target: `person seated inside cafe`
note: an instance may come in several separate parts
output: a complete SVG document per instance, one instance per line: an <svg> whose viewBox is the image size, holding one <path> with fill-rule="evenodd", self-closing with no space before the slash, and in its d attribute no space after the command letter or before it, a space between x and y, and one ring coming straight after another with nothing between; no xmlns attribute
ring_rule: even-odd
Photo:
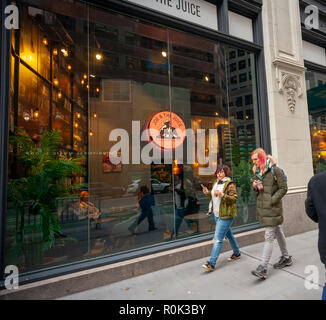
<svg viewBox="0 0 326 320"><path fill-rule="evenodd" d="M100 227L101 219L100 220L101 213L99 209L91 202L89 200L89 196L87 191L82 191L80 194L79 215L79 219L87 218L88 217L90 218L90 222L95 222L96 224L96 229Z"/></svg>

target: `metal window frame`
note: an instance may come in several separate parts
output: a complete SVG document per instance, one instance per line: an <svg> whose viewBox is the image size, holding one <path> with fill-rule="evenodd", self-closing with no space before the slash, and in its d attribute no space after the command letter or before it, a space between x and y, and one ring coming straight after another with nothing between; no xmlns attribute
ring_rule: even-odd
<svg viewBox="0 0 326 320"><path fill-rule="evenodd" d="M254 20L258 16L261 11L261 8L262 4L255 1L241 0L228 0L228 4L229 10L239 14L248 18L250 18Z"/></svg>
<svg viewBox="0 0 326 320"><path fill-rule="evenodd" d="M10 2L6 0L2 0L0 8L1 8L0 17L1 15L0 24L1 35L0 38L0 182L1 186L0 197L0 279L3 279L4 275L5 243L6 222L7 190L8 168L8 138L9 132L8 128L9 124L9 103L10 69L10 31L5 28L4 23L6 17L5 14L5 8Z"/></svg>
<svg viewBox="0 0 326 320"><path fill-rule="evenodd" d="M122 1L114 0L108 0L104 2L99 0L87 1L87 4L92 5L141 19L202 37L209 40L218 41L238 48L250 51L256 54L257 101L259 105L264 107L258 107L259 113L260 135L261 146L270 153L270 138L268 114L267 86L266 81L264 58L261 10L261 0L241 0L241 5L246 7L246 13L253 17L254 37L254 43L228 35L228 3L239 3L239 0L216 0L217 5L220 31L214 31L168 16ZM117 262L168 250L205 241L211 239L211 233L168 243L153 245L128 252L118 253L108 257L96 258L85 261L80 261L71 264L33 272L20 276L20 284L28 283L97 267ZM1 92L0 119L1 123L0 154L0 180L3 186L7 186L8 138L8 125L10 65L10 40L9 31L4 29L2 22L1 55ZM2 188L0 198L1 214L0 219L2 237L0 239L1 273L3 277L4 259L4 236L6 216L7 188ZM260 229L258 222L246 226L235 228L234 233ZM6 1L2 1L2 15L5 5ZM0 285L3 289L3 280Z"/></svg>
<svg viewBox="0 0 326 320"><path fill-rule="evenodd" d="M316 72L322 73L326 74L326 66L325 66L318 64L315 63L310 61L304 60L304 65L306 68Z"/></svg>
<svg viewBox="0 0 326 320"><path fill-rule="evenodd" d="M321 47L325 48L326 46L326 34L317 30L307 30L304 25L305 24L301 24L302 38L302 40L309 42Z"/></svg>
<svg viewBox="0 0 326 320"><path fill-rule="evenodd" d="M326 33L322 31L314 29L308 30L305 26L304 21L301 20L302 41L303 40L304 40L324 48L326 47ZM326 20L326 5L323 0L299 0L300 12L300 19L302 18L301 16L303 13L306 6L310 5L314 5L318 7L319 11L319 16L320 24L325 24Z"/></svg>

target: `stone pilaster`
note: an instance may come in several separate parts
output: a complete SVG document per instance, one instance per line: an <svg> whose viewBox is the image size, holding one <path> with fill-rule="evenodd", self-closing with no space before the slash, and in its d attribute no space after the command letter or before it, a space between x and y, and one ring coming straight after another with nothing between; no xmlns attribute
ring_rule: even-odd
<svg viewBox="0 0 326 320"><path fill-rule="evenodd" d="M286 171L290 192L304 191L310 178L313 174L311 146L305 79L305 69L303 59L303 55L299 7L299 0L265 0L263 4L263 20L264 46L269 106L269 113L272 153L276 158L280 167Z"/></svg>

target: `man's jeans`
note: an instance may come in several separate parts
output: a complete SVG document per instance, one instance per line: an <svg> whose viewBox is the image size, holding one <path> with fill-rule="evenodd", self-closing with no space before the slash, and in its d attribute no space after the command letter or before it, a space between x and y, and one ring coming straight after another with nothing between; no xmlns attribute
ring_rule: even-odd
<svg viewBox="0 0 326 320"><path fill-rule="evenodd" d="M140 215L132 224L128 229L131 231L134 231L137 226L138 228L138 226L143 220L147 218L148 220L149 231L154 230L155 227L154 222L152 209L148 211L142 211L142 213Z"/></svg>
<svg viewBox="0 0 326 320"><path fill-rule="evenodd" d="M326 281L323 289L322 300L326 300ZM325 271L326 269L326 264L325 266Z"/></svg>
<svg viewBox="0 0 326 320"><path fill-rule="evenodd" d="M289 257L288 252L286 246L286 242L284 234L281 225L279 225L275 227L266 227L265 230L265 243L263 252L262 263L261 263L263 267L267 268L270 259L272 254L273 248L273 244L276 237L277 240L283 257Z"/></svg>
<svg viewBox="0 0 326 320"><path fill-rule="evenodd" d="M173 226L173 228L171 234L173 235L175 231L177 237L179 229L183 220L185 220L186 223L188 227L188 229L191 229L191 223L187 220L184 219L185 208L176 208L175 213L175 230Z"/></svg>
<svg viewBox="0 0 326 320"><path fill-rule="evenodd" d="M222 248L223 240L226 236L229 239L231 247L232 247L233 251L236 255L240 254L240 250L237 242L232 232L231 227L233 220L233 218L229 219L223 219L217 218L215 215L216 227L213 242L214 242L213 247L211 254L210 263L215 266L216 262L218 258Z"/></svg>

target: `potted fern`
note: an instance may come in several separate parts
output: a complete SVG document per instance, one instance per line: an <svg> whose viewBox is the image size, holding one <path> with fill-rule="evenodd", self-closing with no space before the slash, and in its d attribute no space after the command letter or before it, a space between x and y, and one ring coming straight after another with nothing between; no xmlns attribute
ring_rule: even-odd
<svg viewBox="0 0 326 320"><path fill-rule="evenodd" d="M57 130L53 130L44 132L39 143L35 143L27 133L21 129L17 129L12 137L11 135L10 142L16 151L17 162L25 172L24 177L19 178L9 179L8 184L8 207L15 211L16 215L16 227L12 228L13 232L13 244L11 248L14 253L13 260L24 258L25 266L30 267L40 263L41 253L53 246L55 242L56 236L61 234L60 226L57 220L56 213L56 198L72 195L73 191L70 181L74 175L84 175L85 171L81 163L84 159L64 156L59 158L58 153L61 143L61 132ZM33 258L29 257L30 251L34 251ZM40 246L36 250L34 246Z"/></svg>

